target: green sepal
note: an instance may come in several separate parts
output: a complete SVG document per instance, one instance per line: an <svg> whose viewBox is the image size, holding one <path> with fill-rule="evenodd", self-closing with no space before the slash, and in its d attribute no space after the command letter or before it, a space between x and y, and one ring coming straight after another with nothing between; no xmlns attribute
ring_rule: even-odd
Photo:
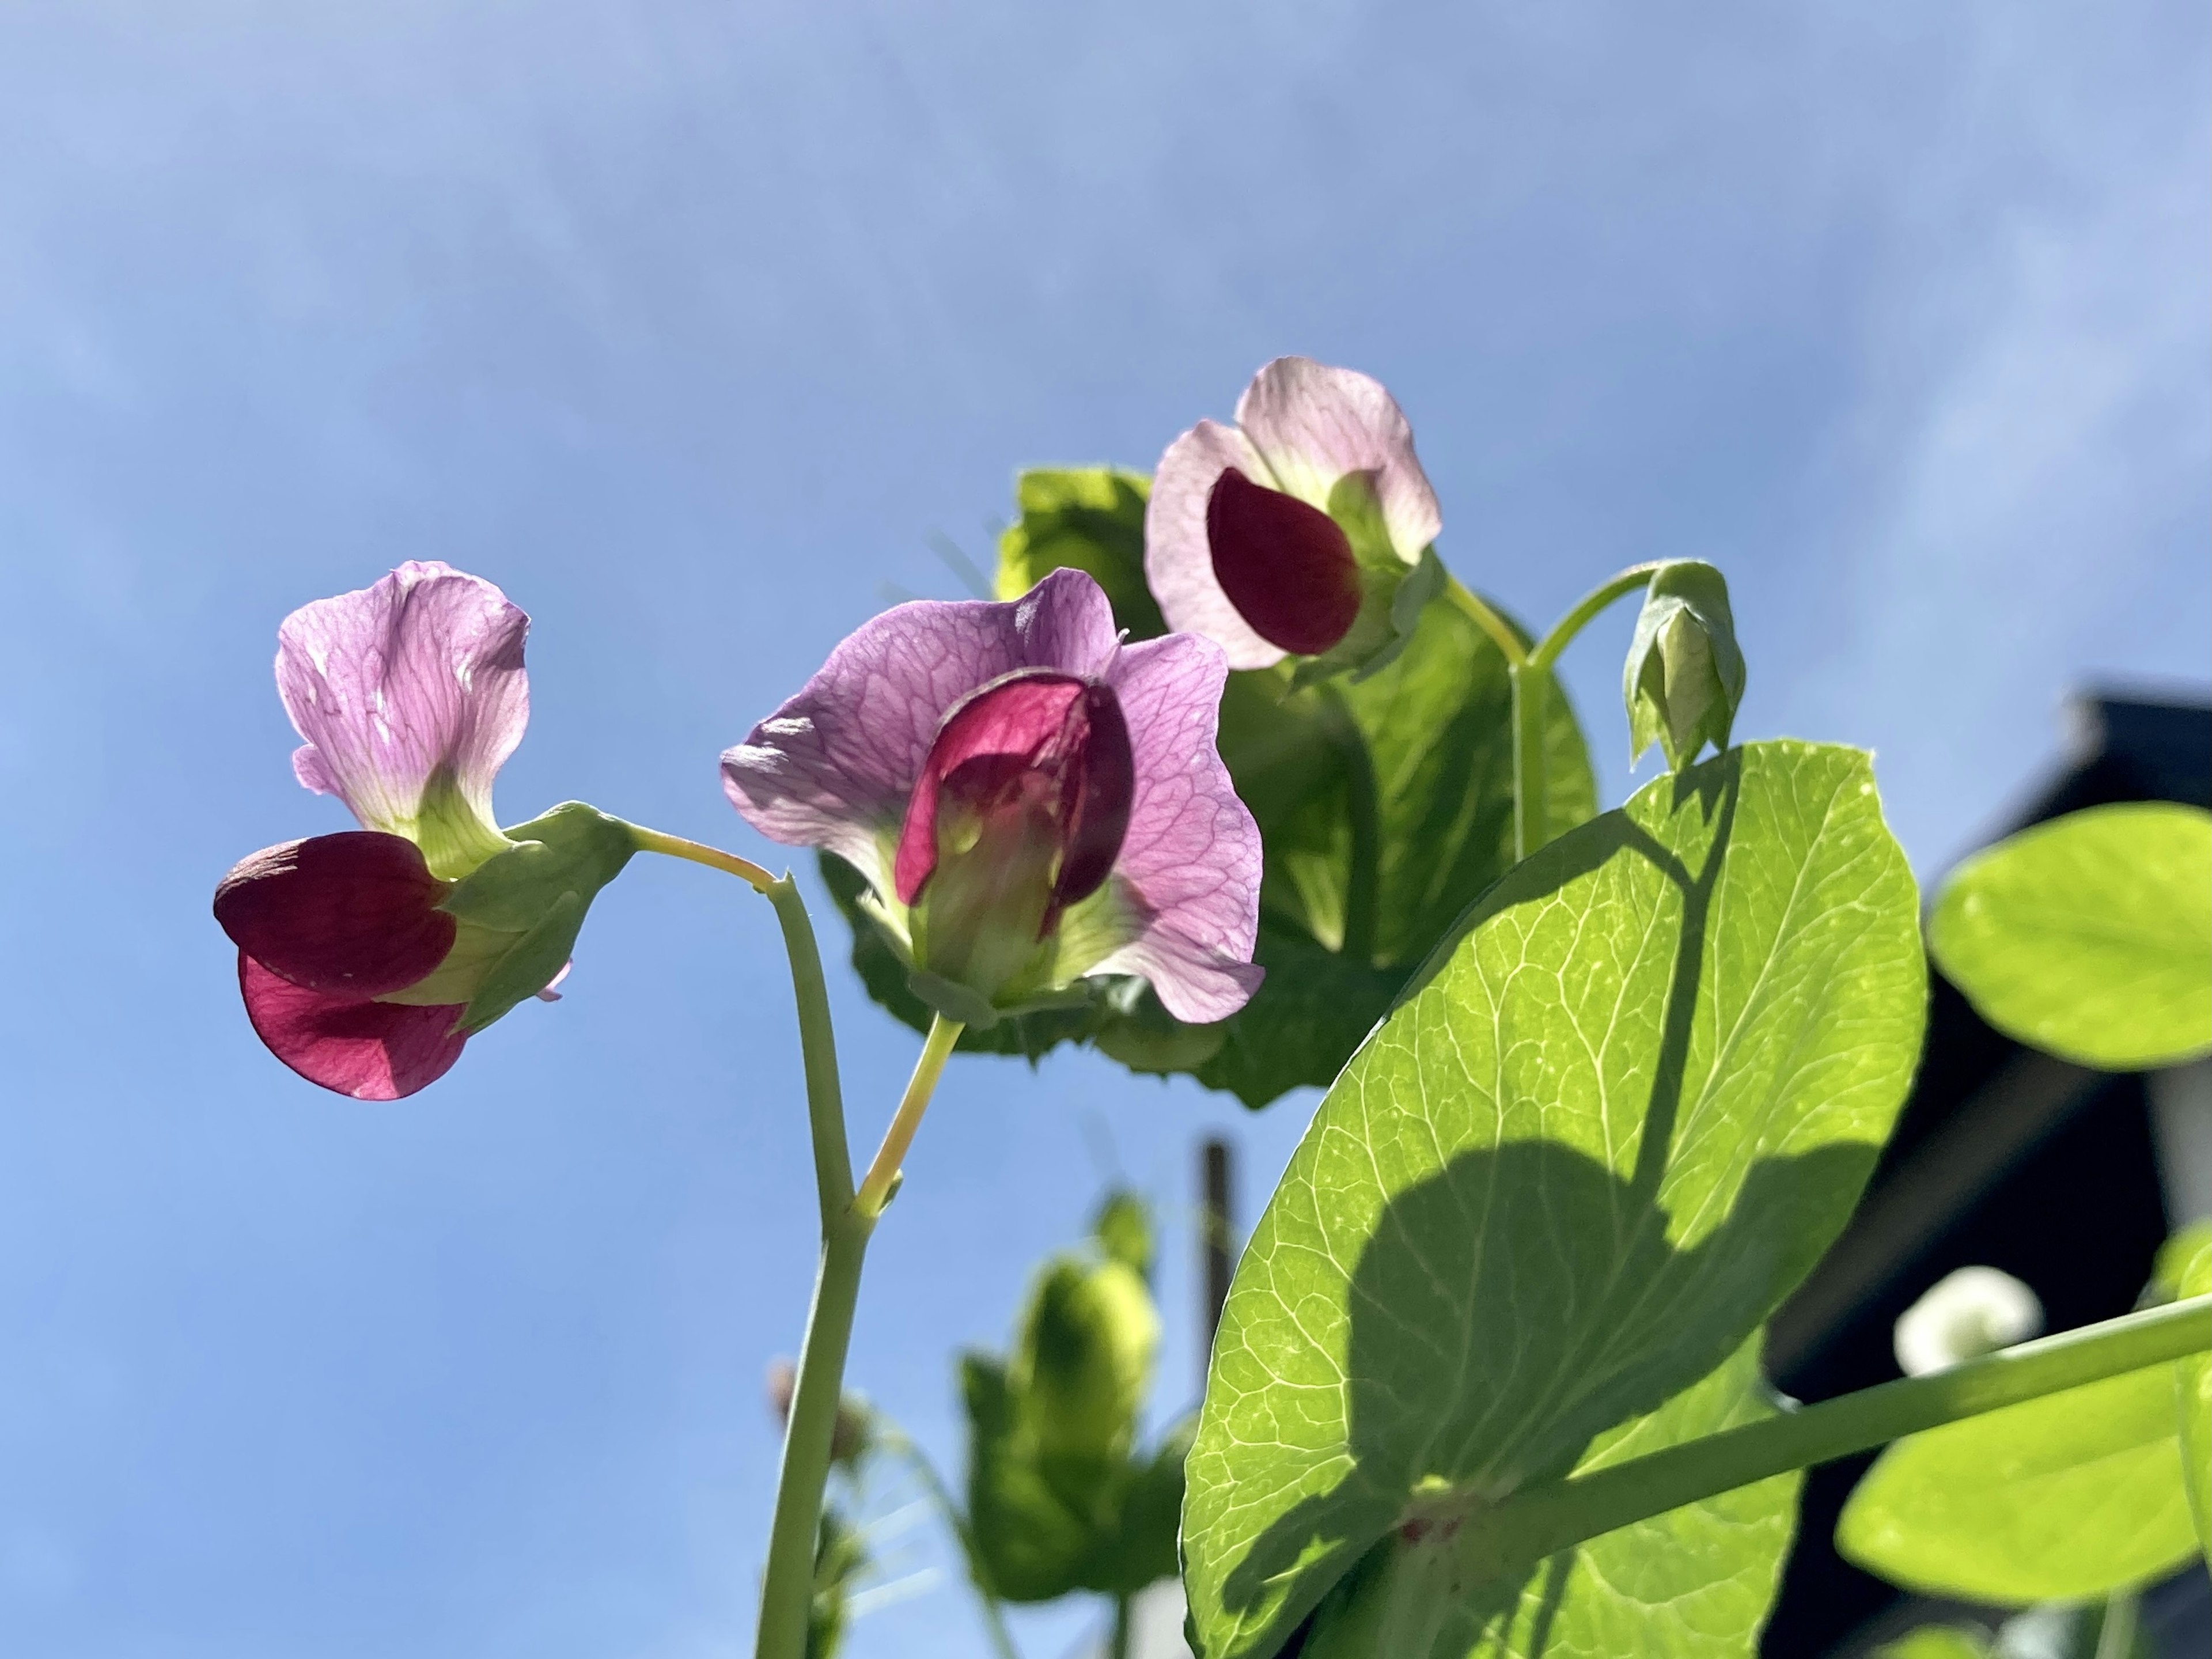
<svg viewBox="0 0 2212 1659"><path fill-rule="evenodd" d="M1632 764L1656 740L1677 773L1695 761L1706 742L1725 752L1746 684L1746 665L1736 641L1725 580L1717 568L1697 560L1664 563L1651 577L1626 659L1622 689L1631 725Z"/></svg>
<svg viewBox="0 0 2212 1659"><path fill-rule="evenodd" d="M455 1029L469 1035L482 1030L547 985L568 962L591 901L622 871L636 848L630 826L580 802L568 802L505 833L515 845L489 859L459 884L440 905L465 928L514 935L514 942L494 961L468 1000Z"/></svg>

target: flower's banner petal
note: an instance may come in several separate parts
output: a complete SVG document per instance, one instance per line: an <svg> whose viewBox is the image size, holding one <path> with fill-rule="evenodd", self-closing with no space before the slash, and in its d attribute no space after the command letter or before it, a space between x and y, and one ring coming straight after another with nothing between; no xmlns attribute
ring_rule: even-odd
<svg viewBox="0 0 2212 1659"><path fill-rule="evenodd" d="M456 922L438 908L448 886L430 874L420 848L401 836L362 830L337 833L267 848L239 862L217 886L213 914L232 942L273 973L309 989L365 999L402 989L426 977L444 961L455 939Z"/></svg>
<svg viewBox="0 0 2212 1659"><path fill-rule="evenodd" d="M1189 1024L1225 1019L1244 1004L1265 975L1250 962L1256 935L1261 864L1261 831L1236 790L1216 743L1220 697L1228 671L1218 647L1194 635L1179 635L1124 647L1107 678L1120 702L1137 768L1134 798L1115 870L1135 897L1141 932L1099 964L1097 971L1141 974L1171 1014Z"/></svg>
<svg viewBox="0 0 2212 1659"><path fill-rule="evenodd" d="M461 1007L404 1006L331 994L300 986L265 968L241 951L239 962L240 984L250 1019L258 1035L276 1057L306 1079L355 1099L386 1101L412 1095L442 1076L458 1059L467 1038L454 1029Z"/></svg>
<svg viewBox="0 0 2212 1659"><path fill-rule="evenodd" d="M1441 510L1415 453L1410 425L1395 399L1379 382L1354 370L1326 366L1302 357L1283 357L1264 366L1239 399L1236 423L1267 465L1267 474L1253 474L1255 482L1268 482L1317 507L1326 507L1337 480L1354 472L1373 472L1377 500L1398 556L1410 566L1441 531Z"/></svg>
<svg viewBox="0 0 2212 1659"><path fill-rule="evenodd" d="M494 778L520 740L528 719L528 687L523 657L529 618L492 584L438 562L410 562L368 588L315 602L294 612L280 627L276 678L284 706L310 750L295 756L295 774L308 788L339 795L365 827L407 836L422 844L434 873L456 878L502 847L490 804Z"/></svg>
<svg viewBox="0 0 2212 1659"><path fill-rule="evenodd" d="M2175 1065L2212 1053L2212 814L2199 807L2165 803L2134 803L2090 808L2022 831L1968 860L1948 878L1930 918L1930 944L1938 964L1985 1019L2010 1036L2082 1064L2123 1071Z"/></svg>
<svg viewBox="0 0 2212 1659"><path fill-rule="evenodd" d="M1264 669L1281 661L1285 652L1258 633L1221 586L1208 537L1207 516L1214 487L1224 471L1232 467L1257 481L1269 476L1256 451L1237 429L1206 419L1174 441L1163 457L1144 517L1144 577L1168 629L1202 635L1222 645L1232 669Z"/></svg>
<svg viewBox="0 0 2212 1659"><path fill-rule="evenodd" d="M760 833L785 844L828 848L888 887L879 842L899 829L905 804L947 711L981 684L1020 669L1051 669L1089 678L1103 672L1118 647L1110 605L1097 583L1077 571L1054 572L1020 601L913 601L873 617L842 642L805 687L721 757L725 790L734 806Z"/></svg>
<svg viewBox="0 0 2212 1659"><path fill-rule="evenodd" d="M1360 611L1362 592L1358 571L1346 534L1328 514L1287 494L1253 483L1238 468L1224 469L1209 495L1206 520L1209 548L1218 583L1243 618L1268 642L1294 655L1319 656L1342 641Z"/></svg>
<svg viewBox="0 0 2212 1659"><path fill-rule="evenodd" d="M1455 1559L1454 1539L1442 1528L1414 1526L1385 1539L1331 1592L1312 1619L1303 1650L1320 1659L1387 1654L1414 1659L1561 1659L1561 1656L1635 1656L1637 1659L1753 1659L1792 1538L1802 1475L1792 1474L1718 1495L1593 1539L1540 1563L1487 1577ZM1775 1407L1759 1372L1757 1336L1713 1372L1652 1413L1598 1437L1575 1468L1577 1475L1773 1415Z"/></svg>
<svg viewBox="0 0 2212 1659"><path fill-rule="evenodd" d="M1657 1410L1738 1352L1819 1257L1847 1218L1909 1085L1924 1016L1925 972L1911 868L1887 828L1863 752L1797 743L1762 743L1658 781L1522 863L1475 905L1328 1091L1243 1254L1223 1317L1190 1462L1183 1538L1191 1613L1206 1659L1261 1659L1279 1650L1331 1585L1391 1528L1419 1516L1448 1527L1462 1552L1513 1492L1565 1476L1605 1431Z"/></svg>

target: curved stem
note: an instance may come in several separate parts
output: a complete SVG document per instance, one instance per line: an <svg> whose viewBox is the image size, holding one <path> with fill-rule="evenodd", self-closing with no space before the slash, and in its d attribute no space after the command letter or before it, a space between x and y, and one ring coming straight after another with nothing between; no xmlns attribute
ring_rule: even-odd
<svg viewBox="0 0 2212 1659"><path fill-rule="evenodd" d="M963 1027L962 1023L935 1014L909 1083L875 1157L852 1202L852 1210L871 1221L880 1215L948 1058Z"/></svg>
<svg viewBox="0 0 2212 1659"><path fill-rule="evenodd" d="M1617 599L1647 586L1651 577L1663 562L1652 562L1632 565L1584 596L1528 656L1532 664L1548 670L1583 627Z"/></svg>
<svg viewBox="0 0 2212 1659"><path fill-rule="evenodd" d="M1521 1492L1463 1516L1453 1544L1459 1561L1485 1577L1534 1563L1580 1541L1729 1490L1875 1447L1911 1434L2212 1348L2212 1296L2199 1296L1981 1357L1938 1373L1882 1384Z"/></svg>
<svg viewBox="0 0 2212 1659"><path fill-rule="evenodd" d="M886 1449L901 1459L919 1479L960 1547L996 1659L1021 1659L1004 1621L1001 1606L990 1585L969 1526L937 1469L916 1443L895 1425L888 1425L882 1437Z"/></svg>
<svg viewBox="0 0 2212 1659"><path fill-rule="evenodd" d="M1444 593L1452 604L1477 624L1500 649L1509 666L1516 666L1528 659L1528 649L1512 623L1454 577L1447 575Z"/></svg>
<svg viewBox="0 0 2212 1659"><path fill-rule="evenodd" d="M681 859L738 876L765 895L776 880L767 869L752 861L699 842L631 824L628 826L639 849Z"/></svg>

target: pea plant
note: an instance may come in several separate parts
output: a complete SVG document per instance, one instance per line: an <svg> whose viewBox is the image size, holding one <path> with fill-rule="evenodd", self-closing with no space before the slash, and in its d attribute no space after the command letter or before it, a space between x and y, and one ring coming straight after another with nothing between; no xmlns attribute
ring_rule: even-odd
<svg viewBox="0 0 2212 1659"><path fill-rule="evenodd" d="M1133 1427L1150 1354L1139 1226L1107 1212L1086 1254L1041 1276L1012 1353L963 1365L972 1443L966 1507L949 1505L1002 1654L997 1602L1089 1589L1115 1597L1178 1571L1202 1658L1750 1654L1790 1548L1802 1469L1892 1442L1844 1515L1842 1547L1903 1584L2014 1605L2104 1597L2103 1630L2123 1632L2134 1588L2205 1547L2212 1249L2185 1235L2136 1313L2027 1342L1986 1308L1923 1374L1814 1405L1778 1399L1759 1374L1761 1328L1846 1224L1911 1081L1928 998L1920 897L1861 750L1799 740L1733 741L1747 672L1721 572L1691 560L1635 566L1596 588L1540 635L1446 570L1440 509L1398 404L1364 374L1285 357L1261 369L1228 422L1198 421L1146 476L1108 468L1024 473L993 599L903 604L865 623L721 759L730 804L769 841L816 849L871 997L921 1034L920 1058L880 1147L854 1171L816 933L790 874L572 802L501 829L491 786L527 721L524 614L482 579L425 562L295 612L279 629L278 691L300 733L299 781L350 807L362 828L273 846L236 866L215 896L255 1032L307 1080L363 1100L410 1096L455 1064L469 1036L533 999L555 1000L589 905L642 852L731 873L769 900L791 963L822 1233L819 1274L790 1394L755 1641L757 1659L827 1653L819 1569L853 1559L842 1510L824 1522L858 1286L939 1076L955 1050L1028 1055L1085 1043L1136 1072L1188 1074L1259 1109L1301 1085L1327 1091L1240 1259L1194 1423L1145 1447ZM2212 1052L2212 815L2157 807L2094 812L2021 837L1959 872L1932 911L1937 958L1996 1024L2058 1054L2115 1068L2171 1064ZM1601 813L1583 733L1555 671L1588 623L1622 599L1640 605L1622 681L1632 761L1656 744L1667 766L1620 809Z"/></svg>

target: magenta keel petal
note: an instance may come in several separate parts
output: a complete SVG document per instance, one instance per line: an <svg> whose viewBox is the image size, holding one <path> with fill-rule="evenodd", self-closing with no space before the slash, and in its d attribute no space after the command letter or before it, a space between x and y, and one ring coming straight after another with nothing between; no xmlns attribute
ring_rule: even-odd
<svg viewBox="0 0 2212 1659"><path fill-rule="evenodd" d="M1359 613L1361 597L1357 565L1346 535L1328 514L1286 494L1254 483L1231 467L1217 479L1207 501L1206 526L1210 556L1220 587L1246 622L1267 641L1295 655L1322 655L1344 638Z"/></svg>
<svg viewBox="0 0 2212 1659"><path fill-rule="evenodd" d="M459 1006L410 1006L365 1000L312 990L278 975L241 951L238 966L241 991L253 1030L276 1058L306 1079L338 1093L362 1100L392 1100L411 1095L442 1076L458 1059L467 1039L452 1032L463 1011Z"/></svg>
<svg viewBox="0 0 2212 1659"><path fill-rule="evenodd" d="M456 921L436 908L448 890L428 872L421 850L403 837L374 831L349 831L282 844L254 854L234 866L216 890L213 913L232 941L270 971L305 988L363 999L399 991L423 979L444 961L456 938Z"/></svg>

